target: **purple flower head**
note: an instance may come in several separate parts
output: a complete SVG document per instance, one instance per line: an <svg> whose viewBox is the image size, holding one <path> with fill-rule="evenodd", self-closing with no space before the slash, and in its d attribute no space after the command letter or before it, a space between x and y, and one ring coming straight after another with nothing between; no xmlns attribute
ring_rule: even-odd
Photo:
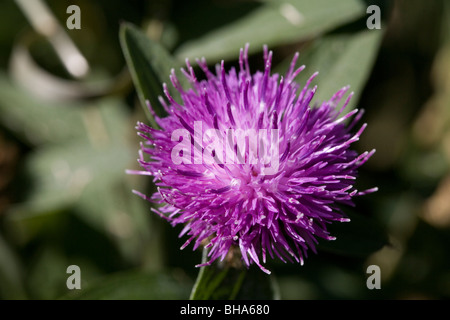
<svg viewBox="0 0 450 320"><path fill-rule="evenodd" d="M271 273L263 266L268 255L286 261L303 263L309 249L315 252L318 239L334 240L327 230L328 223L350 221L339 208L339 204L354 205L351 198L378 190L374 188L359 193L354 187L358 168L370 158L375 150L359 154L351 149L349 145L358 140L366 125L365 123L355 134L351 130L363 114L356 109L346 114L342 114L352 95L348 96L342 106L338 107L349 87L344 87L320 105L310 105L317 87L309 88L311 82L317 73L313 74L302 89L294 80L304 67L296 68L297 53L285 75L271 74L272 53L264 47L264 70L251 73L248 60L248 46L240 51L239 70L233 68L226 73L223 60L214 73L210 72L204 59L196 61L205 74L205 80L198 80L189 62L182 71L191 84L191 89L183 88L172 70L170 78L173 86L179 91L181 98L178 102L170 95L166 84L162 85L168 101L160 100L168 115L161 119L152 111L159 129L138 122L137 128L141 137L145 139L141 146L139 163L144 170L133 172L152 176L159 190L150 197L133 191L147 200L161 204L155 212L175 225L184 225L180 235L189 237L181 249L193 242L194 250L202 246L208 248L208 262L198 266L209 265L217 259L223 260L231 248L238 248L245 265L257 264L264 272Z"/></svg>

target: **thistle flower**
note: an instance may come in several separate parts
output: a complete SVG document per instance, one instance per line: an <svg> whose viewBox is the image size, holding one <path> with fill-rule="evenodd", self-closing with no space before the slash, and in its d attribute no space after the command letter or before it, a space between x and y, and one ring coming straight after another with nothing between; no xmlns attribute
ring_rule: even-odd
<svg viewBox="0 0 450 320"><path fill-rule="evenodd" d="M211 265L217 259L223 260L231 248L239 249L242 260L248 268L253 262L266 273L271 273L264 266L267 257L303 264L310 248L315 254L318 239L334 240L327 230L327 224L350 221L340 208L340 204L353 205L353 197L376 191L377 187L359 193L354 186L358 168L370 158L375 150L359 154L349 148L351 144L357 141L365 128L365 124L355 133L350 132L363 114L356 109L343 115L352 93L345 100L342 106L338 106L349 88L344 87L320 105L310 105L318 86L309 87L317 72L313 74L302 88L294 80L304 67L296 68L298 52L294 57L285 76L271 73L272 52L264 47L264 70L251 73L248 60L248 45L240 52L238 72L234 67L227 73L223 61L217 66L215 74L210 71L204 58L196 61L206 76L201 81L197 78L188 60L182 72L192 86L188 89L182 87L173 70L169 79L182 98L178 102L170 95L167 85L162 85L168 102L159 98L168 116L160 118L149 108L160 128L152 128L141 122L137 125L138 134L145 140L141 145L139 162L143 170L134 173L153 176L158 191L150 197L136 191L135 193L150 201L162 204L154 211L173 225L184 224L180 235L189 237L181 249L193 242L193 250L203 246L208 249L208 261L197 266Z"/></svg>

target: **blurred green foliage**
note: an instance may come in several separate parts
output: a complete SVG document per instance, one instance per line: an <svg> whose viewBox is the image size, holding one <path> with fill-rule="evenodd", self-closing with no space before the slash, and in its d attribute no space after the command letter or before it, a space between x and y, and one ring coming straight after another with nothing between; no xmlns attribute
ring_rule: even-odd
<svg viewBox="0 0 450 320"><path fill-rule="evenodd" d="M134 129L136 121L147 121L140 92L149 88L135 89L136 74L129 74L118 33L125 21L142 31L122 40L135 41L144 35L168 54L177 69L185 59L205 56L211 66L224 58L228 66L235 64L240 49L246 42L250 42L252 70L262 69L262 45L267 44L274 52L274 69L282 74L295 51L300 52L299 63L307 66L297 80L303 84L313 72L319 71L316 101L324 100L341 87L349 84L355 93L349 108L363 108L368 127L355 147L361 152L374 148L378 151L360 171L359 189L379 186L379 192L359 199L349 213L358 218L339 243L339 228L333 230L338 240L329 247L323 243L317 255L311 253L303 266L272 261L268 264L278 282L279 298L285 299L450 299L450 12L450 6L446 0L424 1L303 0L283 1L220 0L210 1L86 1L45 1L52 15L89 64L89 72L83 76L74 76L63 65L52 41L38 32L16 1L8 0L0 4L0 299L188 299L199 270L193 266L202 260L201 253L178 249L185 240L178 238L179 228L173 228L149 211L149 204L131 193L132 189L152 191L151 179L124 174L126 169L135 169L139 141ZM366 7L371 4L381 6L382 30L368 30ZM76 264L81 268L82 290L67 290L67 266ZM366 269L371 263L381 266L381 290L368 290ZM81 30L68 30L66 7L73 3L81 8ZM154 46L142 58L163 74L167 65L158 65L161 54ZM378 250L376 239L385 229L390 243ZM362 235L373 241L370 248L353 239ZM154 95L159 88L151 77L148 95Z"/></svg>

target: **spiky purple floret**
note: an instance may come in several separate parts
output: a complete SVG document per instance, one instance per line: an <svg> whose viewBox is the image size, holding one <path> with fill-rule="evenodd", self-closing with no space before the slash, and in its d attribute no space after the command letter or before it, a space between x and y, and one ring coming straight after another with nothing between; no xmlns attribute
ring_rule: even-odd
<svg viewBox="0 0 450 320"><path fill-rule="evenodd" d="M357 175L357 169L371 157L375 150L358 155L349 145L358 140L366 125L362 126L356 133L350 133L363 114L357 110L342 114L352 95L351 93L340 108L337 107L349 88L344 87L317 108L310 105L317 87L309 88L311 82L317 73L313 74L302 89L293 79L305 68L295 68L298 57L296 53L285 76L270 74L272 55L264 46L265 71L251 74L246 47L240 51L239 72L232 68L227 74L223 62L216 66L216 75L210 71L204 59L196 61L206 76L205 80L198 81L190 64L186 61L187 68L182 70L192 87L186 90L181 86L173 71L170 77L172 84L180 93L182 102L178 103L170 96L166 83L163 87L168 101L160 100L169 116L160 119L153 113L160 129L151 128L143 123L138 123L137 128L141 137L145 139L141 146L139 163L144 170L133 173L152 175L159 191L150 198L136 191L140 195L146 199L163 204L159 209L151 209L175 225L183 223L184 227L180 234L189 236L182 249L192 242L194 250L201 246L209 247L209 260L207 266L217 259L224 259L232 246L239 247L244 263L248 266L254 262L265 272L270 273L262 264L266 262L267 255L286 261L303 263L309 249L316 253L317 238L334 240L327 230L328 223L350 221L339 208L338 204L353 205L352 197L375 191L376 187L359 193L353 186ZM203 121L202 134L208 129L216 129L225 134L228 128L251 129L279 129L279 164L277 172L271 175L262 175L261 164L174 164L170 153L178 142L171 139L172 131L183 128L194 134L194 121ZM151 160L144 160L144 154L148 154ZM355 115L352 121L346 120Z"/></svg>

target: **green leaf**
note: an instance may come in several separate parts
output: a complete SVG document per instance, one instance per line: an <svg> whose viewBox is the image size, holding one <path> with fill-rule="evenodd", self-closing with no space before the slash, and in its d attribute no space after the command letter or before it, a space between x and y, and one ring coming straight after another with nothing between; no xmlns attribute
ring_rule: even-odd
<svg viewBox="0 0 450 320"><path fill-rule="evenodd" d="M365 14L366 6L363 1L355 0L346 0L340 1L326 0L306 1L308 0L278 1L271 0L243 17L221 28L211 31L200 38L186 43L179 47L175 54L179 59L204 57L213 62L237 57L240 49L247 43L251 44L250 51L260 51L263 45L266 44L271 47L313 38L320 34L361 17Z"/></svg>
<svg viewBox="0 0 450 320"><path fill-rule="evenodd" d="M318 250L322 250L338 254L353 256L365 257L380 249L384 246L389 244L388 236L385 229L375 220L359 214L347 213L347 214L351 221L350 222L336 223L331 224L328 229L331 235L336 237L336 240L330 241L319 241Z"/></svg>
<svg viewBox="0 0 450 320"><path fill-rule="evenodd" d="M266 274L258 268L254 266L247 269L234 267L216 262L209 266L201 267L199 274L190 297L191 300L218 300L227 299L231 300L236 299L276 299L278 295L273 277ZM203 253L202 264L208 260L207 254L208 250L204 248Z"/></svg>
<svg viewBox="0 0 450 320"><path fill-rule="evenodd" d="M139 263L151 256L150 266L155 269L160 268L162 252L158 247L157 232L151 232L152 225L144 201L132 194L131 189L137 188L138 182L131 186L131 178L124 170L134 168L137 156L137 140L135 148L130 145L130 138L135 135L126 105L116 98L106 98L82 106L80 110L84 122L79 136L66 139L63 143L48 143L32 150L24 159L22 169L18 180L21 187L19 200L9 207L6 213L5 222L15 241L20 244L25 244L58 229L62 225L67 225L67 214L69 210L78 216L85 223L95 230L113 241L127 262ZM71 125L68 119L67 127Z"/></svg>
<svg viewBox="0 0 450 320"><path fill-rule="evenodd" d="M84 107L85 126L89 139L72 139L63 144L47 144L36 149L25 157L21 180L23 199L8 208L6 219L8 226L18 243L26 243L66 223L66 214L69 209L88 225L114 242L127 262L137 263L145 258L143 252L152 252L152 266L156 268L160 266L160 253L155 255L158 239L150 232L151 224L145 203L131 193L132 188L125 170L133 167L137 154L137 149L131 147L128 139L133 133L133 125L129 120L129 115L124 104L115 98L100 100L92 105Z"/></svg>
<svg viewBox="0 0 450 320"><path fill-rule="evenodd" d="M66 142L67 140L74 139L86 138L86 130L83 104L75 102L66 102L45 101L32 95L18 86L13 84L6 75L0 72L0 123L16 134L20 138L27 143L34 145L41 145L47 143L51 143Z"/></svg>
<svg viewBox="0 0 450 320"><path fill-rule="evenodd" d="M87 138L69 139L63 143L53 144L48 143L36 149L27 156L22 172L24 200L10 208L20 215L26 211L28 216L35 213L57 211L75 203L82 194L86 186L93 182L101 181L110 184L123 178L125 169L135 158L135 151L129 149L126 143L128 120L123 105L114 99L106 99L95 105L87 106L83 109L86 119Z"/></svg>
<svg viewBox="0 0 450 320"><path fill-rule="evenodd" d="M146 101L148 100L157 114L162 115L164 111L161 109L158 97L164 95L162 87L162 83L167 83L169 90L175 98L177 93L171 87L169 76L172 68L177 69L182 65L172 57L162 45L157 42L152 40L134 26L128 23L121 24L120 35L120 41L123 53L128 66L139 98L148 118L153 126L157 126L147 108ZM183 77L179 77L179 81L183 81Z"/></svg>
<svg viewBox="0 0 450 320"><path fill-rule="evenodd" d="M314 81L319 85L313 101L320 103L329 99L341 88L348 85L350 86L349 92L353 91L354 95L346 110L350 111L357 103L372 70L376 58L383 34L383 30L366 30L351 34L332 34L316 40L312 45L303 52L300 52L299 64L305 64L306 68L298 77L297 80L300 84L304 84L313 73L318 70L319 74ZM288 63L287 62L283 64L285 69Z"/></svg>
<svg viewBox="0 0 450 320"><path fill-rule="evenodd" d="M191 283L183 278L177 278L172 275L165 273L148 273L140 271L128 271L128 272L113 274L93 283L86 285L86 288L82 288L63 297L62 299L85 300L174 300L187 299Z"/></svg>
<svg viewBox="0 0 450 320"><path fill-rule="evenodd" d="M18 227L18 231L22 230L22 241L26 241L34 236L35 232L48 223L48 219L42 219L46 217L50 217L70 207L84 205L83 200L87 191L91 193L91 186L101 184L106 187L101 194L97 193L98 201L102 201L108 196L109 186L113 186L123 175L131 153L124 152L120 147L109 146L95 147L87 144L83 141L75 141L66 145L58 145L42 147L27 157L24 170L24 183L28 180L27 187L24 191L26 197L20 202L10 207L8 211L8 221L12 223L11 227ZM106 224L105 219L113 217L103 210L93 211L81 210L89 224L101 229Z"/></svg>

